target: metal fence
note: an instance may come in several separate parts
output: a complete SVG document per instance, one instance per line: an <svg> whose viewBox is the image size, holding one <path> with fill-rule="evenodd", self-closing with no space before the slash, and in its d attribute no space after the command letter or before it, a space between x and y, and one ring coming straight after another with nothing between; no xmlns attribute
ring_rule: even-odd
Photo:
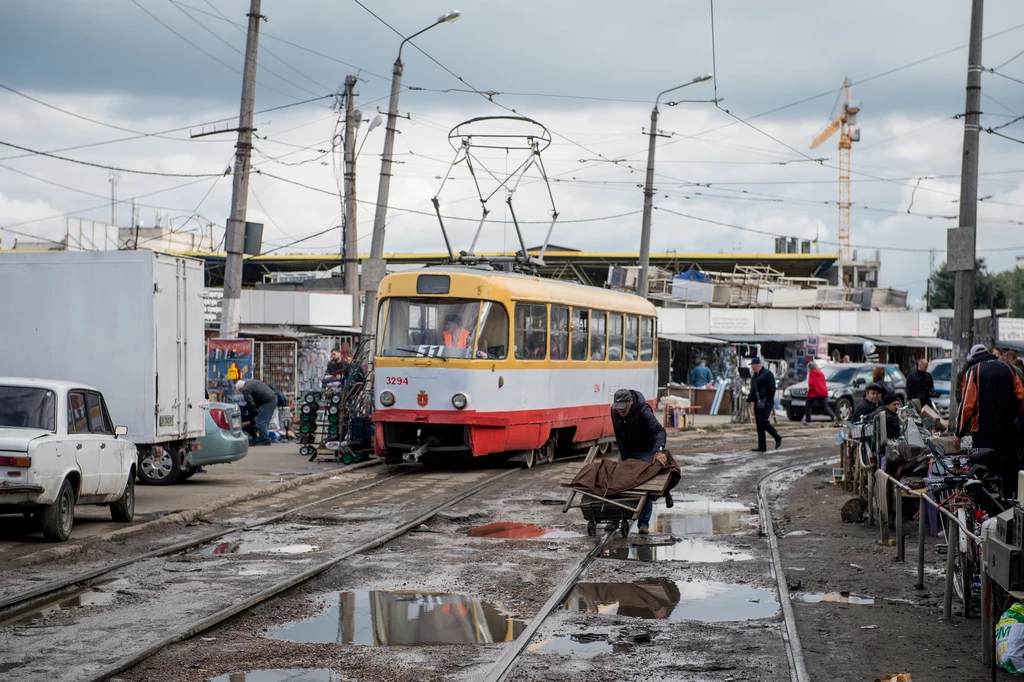
<svg viewBox="0 0 1024 682"><path fill-rule="evenodd" d="M293 341L256 341L254 345L253 376L259 380L271 385L283 392L289 394L294 394L297 389L296 359L297 355L297 344Z"/></svg>

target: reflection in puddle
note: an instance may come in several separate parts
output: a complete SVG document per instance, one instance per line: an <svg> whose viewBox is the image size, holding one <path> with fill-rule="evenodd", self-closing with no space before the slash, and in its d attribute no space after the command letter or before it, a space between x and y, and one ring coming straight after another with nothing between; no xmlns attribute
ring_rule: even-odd
<svg viewBox="0 0 1024 682"><path fill-rule="evenodd" d="M299 554L317 551L319 547L308 544L295 544L287 545L255 541L232 541L228 542L210 543L199 548L199 553L206 556L218 555L261 553L294 554Z"/></svg>
<svg viewBox="0 0 1024 682"><path fill-rule="evenodd" d="M564 530L551 529L532 524L511 522L498 522L472 528L468 531L469 536L476 537L507 539L530 539L543 537L548 538L579 537L579 534Z"/></svg>
<svg viewBox="0 0 1024 682"><path fill-rule="evenodd" d="M677 501L672 509L668 509L661 500L655 504L652 526L656 532L672 534L678 536L728 534L753 530L758 527L758 518L747 505L740 503L716 501L703 499Z"/></svg>
<svg viewBox="0 0 1024 682"><path fill-rule="evenodd" d="M678 542L670 544L645 544L615 545L604 550L603 556L608 558L646 562L661 561L686 561L696 563L719 563L727 561L745 561L753 558L751 554L732 549L725 545L718 544L699 537L685 537Z"/></svg>
<svg viewBox="0 0 1024 682"><path fill-rule="evenodd" d="M275 639L311 643L333 643L372 646L389 646L447 644L482 644L514 640L526 626L523 622L509 618L490 603L464 596L444 593L360 591L328 594L323 599L327 608L318 616L274 629L268 635Z"/></svg>
<svg viewBox="0 0 1024 682"><path fill-rule="evenodd" d="M843 592L835 592L831 593L804 593L799 595L799 599L807 603L818 603L825 602L846 604L867 605L873 605L875 602L874 598L861 596Z"/></svg>
<svg viewBox="0 0 1024 682"><path fill-rule="evenodd" d="M277 669L275 670L258 670L225 674L212 679L208 682L334 682L344 679L327 670Z"/></svg>
<svg viewBox="0 0 1024 682"><path fill-rule="evenodd" d="M528 651L532 653L568 653L585 656L591 656L600 654L627 651L633 647L627 643L614 643L609 642L606 635L589 635L584 633L550 638L533 642L528 647Z"/></svg>
<svg viewBox="0 0 1024 682"><path fill-rule="evenodd" d="M116 595L116 586L124 582L120 580L110 579L96 583L90 587L68 594L64 594L16 611L0 622L0 627L21 625L44 618L56 612L80 607L93 606L104 606L112 603Z"/></svg>
<svg viewBox="0 0 1024 682"><path fill-rule="evenodd" d="M772 591L726 583L706 581L679 582L661 578L647 578L631 583L578 583L566 602L566 609L574 611L655 619L696 620L711 622L738 621L774 616L779 610Z"/></svg>

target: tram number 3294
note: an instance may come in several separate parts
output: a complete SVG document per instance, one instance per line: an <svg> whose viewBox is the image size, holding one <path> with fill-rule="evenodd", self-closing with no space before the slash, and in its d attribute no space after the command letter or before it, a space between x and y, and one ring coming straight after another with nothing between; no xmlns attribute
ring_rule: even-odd
<svg viewBox="0 0 1024 682"><path fill-rule="evenodd" d="M386 385L409 385L409 377L402 377L388 376L385 381Z"/></svg>

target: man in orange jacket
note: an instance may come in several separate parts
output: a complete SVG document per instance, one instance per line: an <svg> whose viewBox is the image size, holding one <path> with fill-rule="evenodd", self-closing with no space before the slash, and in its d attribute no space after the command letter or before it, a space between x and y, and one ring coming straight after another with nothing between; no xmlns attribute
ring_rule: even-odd
<svg viewBox="0 0 1024 682"><path fill-rule="evenodd" d="M468 347L468 343L471 332L463 327L461 317L453 314L454 315L448 315L445 319L443 336L444 342L444 346L463 349Z"/></svg>
<svg viewBox="0 0 1024 682"><path fill-rule="evenodd" d="M1017 457L1015 420L1024 412L1024 386L1019 375L1006 363L1000 361L980 343L972 347L967 359L968 365L961 384L962 395L956 421L956 444L967 434L971 434L974 448L994 448L1002 483L1003 495L1008 499L1017 497L1017 475L1021 468Z"/></svg>
<svg viewBox="0 0 1024 682"><path fill-rule="evenodd" d="M836 416L828 402L828 394L827 383L824 374L818 367L817 362L809 362L808 367L808 381L807 400L805 406L805 423L811 423L812 409L816 406L829 415L834 423Z"/></svg>

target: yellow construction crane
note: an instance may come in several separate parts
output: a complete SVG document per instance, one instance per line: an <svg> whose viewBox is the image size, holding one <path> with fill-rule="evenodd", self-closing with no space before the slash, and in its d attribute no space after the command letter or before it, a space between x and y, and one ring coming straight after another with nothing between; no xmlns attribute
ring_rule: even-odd
<svg viewBox="0 0 1024 682"><path fill-rule="evenodd" d="M839 144L839 172L838 231L840 284L843 284L842 275L843 264L851 261L850 232L850 167L852 142L860 141L860 129L855 127L857 114L860 110L860 104L852 99L849 82L844 78L841 99L841 110L836 119L820 134L811 142L811 149L814 149L831 137L836 131L840 131Z"/></svg>

